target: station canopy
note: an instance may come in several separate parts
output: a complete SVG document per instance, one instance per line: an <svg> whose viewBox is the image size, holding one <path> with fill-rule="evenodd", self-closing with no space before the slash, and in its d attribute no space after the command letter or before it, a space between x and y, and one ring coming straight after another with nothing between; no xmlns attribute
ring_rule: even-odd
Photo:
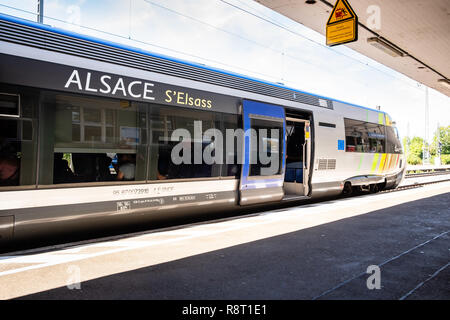
<svg viewBox="0 0 450 320"><path fill-rule="evenodd" d="M417 0L347 0L358 16L358 41L346 44L350 48L368 57L450 97L450 5L449 0L435 0L431 1ZM327 22L336 0L257 0L257 2L307 27L325 35Z"/></svg>

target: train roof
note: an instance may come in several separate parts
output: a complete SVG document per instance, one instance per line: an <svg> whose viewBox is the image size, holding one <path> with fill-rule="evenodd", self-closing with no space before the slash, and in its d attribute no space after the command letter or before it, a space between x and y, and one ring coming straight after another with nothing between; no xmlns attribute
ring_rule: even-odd
<svg viewBox="0 0 450 320"><path fill-rule="evenodd" d="M0 13L0 22L8 22L10 27L12 24L19 25L59 35L86 41L92 43L127 51L155 58L164 60L178 64L227 76L248 81L262 85L280 89L285 91L289 91L294 94L292 99L280 96L279 98L317 105L318 104L299 100L296 94L321 99L343 103L350 106L361 108L376 112L385 113L384 111L378 110L323 96L288 87L280 84L243 75L238 73L204 65L202 64L183 60L161 54L155 53L135 47L110 41L95 37L81 34L74 32L24 19ZM5 27L4 23L0 25L0 40L8 41L15 40L10 34L5 37L1 34L5 32ZM27 43L21 40L19 43L31 46L38 47L36 41ZM15 37L21 37L19 36L28 30L23 30ZM46 47L46 45L41 45L42 49L53 50ZM202 79L194 79L192 80L202 81ZM106 62L114 63L115 62L107 61Z"/></svg>

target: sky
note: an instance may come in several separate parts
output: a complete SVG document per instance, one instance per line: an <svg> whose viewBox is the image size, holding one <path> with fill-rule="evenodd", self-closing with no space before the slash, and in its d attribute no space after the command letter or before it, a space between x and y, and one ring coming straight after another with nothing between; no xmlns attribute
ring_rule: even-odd
<svg viewBox="0 0 450 320"><path fill-rule="evenodd" d="M44 0L44 23L53 26L140 48L156 53L225 70L276 83L307 92L371 108L378 106L390 115L396 123L401 136L425 136L425 86L344 46L326 47L324 36L269 9L251 0ZM437 127L450 125L450 98L429 87L429 127L428 136L430 142ZM37 0L0 0L0 12L36 21Z"/></svg>

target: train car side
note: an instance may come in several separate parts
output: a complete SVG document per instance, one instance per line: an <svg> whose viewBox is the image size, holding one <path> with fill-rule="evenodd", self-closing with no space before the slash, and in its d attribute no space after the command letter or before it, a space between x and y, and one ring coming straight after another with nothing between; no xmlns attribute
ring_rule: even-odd
<svg viewBox="0 0 450 320"><path fill-rule="evenodd" d="M248 206L287 200L299 200L336 195L356 188L374 191L397 186L403 177L405 162L391 119L383 112L353 105L250 78L154 55L135 49L0 15L0 24L17 32L0 32L0 99L2 104L0 146L1 173L0 178L0 243L23 240L116 226L147 224L178 217L236 210ZM198 147L202 155L218 138L211 139L211 130L216 129L221 132L257 129L269 130L275 135L258 137L264 149L277 157L278 168L270 173L262 173L269 169L265 162L251 162L251 152L259 147L250 140L241 145L222 143L223 161L208 162L202 159L198 162L175 164L170 156L180 141L173 133L178 129L193 136L188 139L193 151ZM24 39L16 34L28 34Z"/></svg>

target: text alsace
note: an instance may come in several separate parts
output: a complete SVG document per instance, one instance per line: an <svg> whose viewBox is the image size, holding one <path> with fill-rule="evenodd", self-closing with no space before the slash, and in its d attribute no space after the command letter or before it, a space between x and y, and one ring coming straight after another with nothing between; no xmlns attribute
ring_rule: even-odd
<svg viewBox="0 0 450 320"><path fill-rule="evenodd" d="M109 75L103 75L98 79L91 79L92 75L91 72L87 72L85 78L81 77L78 70L74 69L64 87L68 88L71 86L76 86L81 91L91 92L95 93L99 92L104 94L119 95L123 97L129 97L150 100L154 100L153 91L154 83L146 82L139 80L128 81L120 77L113 77Z"/></svg>

